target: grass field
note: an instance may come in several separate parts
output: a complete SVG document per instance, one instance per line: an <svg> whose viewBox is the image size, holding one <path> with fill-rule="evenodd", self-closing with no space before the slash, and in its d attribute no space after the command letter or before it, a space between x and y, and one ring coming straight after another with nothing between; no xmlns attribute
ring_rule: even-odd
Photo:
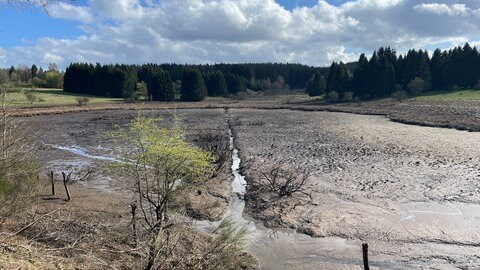
<svg viewBox="0 0 480 270"><path fill-rule="evenodd" d="M430 101L457 101L476 100L480 100L480 90L461 90L457 91L437 91L426 93L421 96L413 98L411 99L413 100Z"/></svg>
<svg viewBox="0 0 480 270"><path fill-rule="evenodd" d="M120 98L110 98L97 96L76 94L64 92L62 89L40 89L20 88L9 91L7 95L7 103L19 106L30 105L31 103L27 98L26 93L34 93L37 99L32 105L76 105L77 103L76 97L87 97L90 99L89 103L104 103L121 102L124 100Z"/></svg>

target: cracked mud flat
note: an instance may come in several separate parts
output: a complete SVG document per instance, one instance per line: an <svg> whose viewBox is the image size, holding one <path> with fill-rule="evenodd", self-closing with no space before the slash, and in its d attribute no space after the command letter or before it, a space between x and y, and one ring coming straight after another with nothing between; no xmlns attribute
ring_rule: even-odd
<svg viewBox="0 0 480 270"><path fill-rule="evenodd" d="M309 168L315 173L308 185L314 198L311 203L295 209L280 219L271 217L271 212L254 209L255 201L247 201L246 211L254 218L271 227L291 227L318 237L325 237L325 250L331 244L333 250L322 257L290 260L288 267L294 269L361 269L361 242L368 242L370 246L370 259L372 268L389 269L479 269L480 262L480 134L454 130L413 126L390 122L385 117L323 112L311 112L279 110L229 109L228 114L234 118L238 117L240 125L234 126L236 144L243 159L253 158L252 171L245 171L246 177L257 177L253 169L260 169L279 162L301 165ZM82 113L30 117L23 120L41 132L44 143L84 149L89 155L111 156L112 141L104 134L115 125L127 123L136 112L130 111L103 111ZM97 166L101 161L45 145L39 153L45 170ZM203 127L214 128L225 125L224 109L206 110L189 109L179 111L184 115L190 133ZM124 193L123 179L104 176L84 185L107 192ZM211 186L212 193L226 204L231 194L230 181ZM358 242L358 258L349 251L342 252L341 245L327 240L332 238ZM274 256L265 251L263 256ZM289 242L284 244L287 253Z"/></svg>
<svg viewBox="0 0 480 270"><path fill-rule="evenodd" d="M312 203L294 209L280 218L273 215L270 210L258 210L259 198L247 201L248 213L271 227L291 227L318 237L339 237L369 244L371 265L382 268L405 269L480 269L480 134L454 130L406 125L389 121L385 117L323 112L304 112L285 110L259 110L233 109L229 112L237 118L239 124L234 128L242 158L252 159L250 168L244 172L249 179L259 178L255 171L280 163L296 164L308 168L314 173L308 185L313 197ZM310 267L354 269L359 266L344 264L340 261L311 263L297 267L306 269Z"/></svg>

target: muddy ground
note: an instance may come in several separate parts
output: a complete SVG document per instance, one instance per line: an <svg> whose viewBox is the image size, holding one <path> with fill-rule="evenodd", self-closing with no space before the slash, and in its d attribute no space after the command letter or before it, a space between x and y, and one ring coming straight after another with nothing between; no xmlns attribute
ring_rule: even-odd
<svg viewBox="0 0 480 270"><path fill-rule="evenodd" d="M258 181L260 171L282 163L308 169L312 174L306 185L313 199L282 199L273 205L267 200L271 195L248 190L247 214L273 228L289 228L318 237L338 237L360 243L370 243L371 265L386 269L424 268L439 269L477 269L480 265L480 150L480 137L478 133L439 128L422 127L391 122L385 116L370 116L341 113L292 110L266 110L230 108L226 113L224 109L186 109L177 111L185 115L185 123L192 134L203 128L213 129L226 127L226 117L231 118L236 143L243 161L250 160L244 172L250 181ZM125 214L119 217L124 228L128 227L128 204L131 200L126 179L113 175L104 168L103 161L94 157L112 157L113 140L105 134L117 124L125 125L136 112L127 110L114 110L28 117L22 120L40 133L38 137L41 142L38 156L45 172L68 170L81 171L94 166L97 176L93 181L75 184L86 188L81 192L90 189L125 201ZM221 205L209 212L197 213L198 218L217 219L223 214L231 194L230 177L227 171L217 181L210 183L209 192L204 192L196 198L198 202ZM329 269L356 269L360 266L341 259L311 262L307 265L300 261L291 266L300 269L324 268ZM88 156L59 149L54 146L74 147L88 152ZM342 258L342 250L336 250L337 257Z"/></svg>
<svg viewBox="0 0 480 270"><path fill-rule="evenodd" d="M399 102L388 99L383 100L354 103L348 103L326 104L323 102L298 102L307 106L300 106L294 105L290 107L295 109L318 110L323 110L337 112L347 112L359 114L379 115L383 115L396 122L426 126L452 128L461 130L476 131L480 131L480 101L422 101L408 100L403 102Z"/></svg>
<svg viewBox="0 0 480 270"><path fill-rule="evenodd" d="M249 214L271 227L290 227L317 237L340 237L370 244L372 265L386 268L479 269L480 259L480 134L449 129L424 127L395 123L382 116L372 116L327 112L306 112L287 110L259 110L237 109L229 112L237 118L237 124L234 128L237 145L244 160L250 160L248 167L244 171L248 181L258 181L261 177L261 172L279 164L293 165L308 169L313 175L305 187L312 196L311 202L293 206L293 198L286 197L274 203L271 196L251 190L247 206Z"/></svg>
<svg viewBox="0 0 480 270"><path fill-rule="evenodd" d="M25 237L32 250L27 259L45 269L75 269L79 266L83 269L142 269L142 251L134 246L130 209L129 204L136 200L132 190L133 182L116 171L111 165L117 163L115 153L122 148L128 147L114 140L107 132L125 127L138 112L131 110L114 110L36 116L19 119L31 132L38 146L36 157L41 166L42 189L36 215L37 221L19 234ZM219 220L226 208L231 196L231 175L230 168L231 159L229 155L225 165L220 171L217 176L209 181L206 188L187 194L191 202L186 213L190 217L203 220ZM187 139L193 142L199 133L211 131L224 134L228 143L228 127L223 108L214 110L191 110L152 112L142 112L150 116L162 116L166 122L171 121L173 114L184 117L183 123L187 131ZM185 241L194 243L186 246L179 244L179 250L207 248L211 239L206 235L195 233L193 228L185 228ZM88 181L80 181L69 185L72 201L66 202L66 195L62 183L62 172L72 172L73 178L81 178L90 168L94 172ZM0 268L32 268L19 259L24 257L12 248L12 252L0 253L6 258L11 257L10 263L0 259ZM51 171L55 173L56 195L51 195L50 182L47 176ZM31 221L27 220L14 225L13 232ZM40 260L42 253L50 259ZM0 242L6 239L0 238Z"/></svg>

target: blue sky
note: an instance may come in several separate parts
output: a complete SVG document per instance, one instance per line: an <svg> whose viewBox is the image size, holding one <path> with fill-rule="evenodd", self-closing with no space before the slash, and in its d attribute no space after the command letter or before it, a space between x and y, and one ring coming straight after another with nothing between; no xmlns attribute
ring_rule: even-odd
<svg viewBox="0 0 480 270"><path fill-rule="evenodd" d="M333 61L355 61L361 52L369 53L380 46L394 46L400 53L412 48L448 48L468 42L477 45L480 39L480 1L430 0L273 0L82 0L73 5L68 1L52 2L47 8L48 14L41 8L20 9L1 4L4 0L0 0L0 66L6 66L23 64L47 66L51 62L55 62L62 68L73 62L80 61L110 63L178 62L185 63L240 62L295 62L318 66L327 65Z"/></svg>
<svg viewBox="0 0 480 270"><path fill-rule="evenodd" d="M27 45L42 37L63 38L73 38L83 33L78 29L79 23L51 17L41 9L21 9L9 6L0 7L0 18L2 18L2 25L0 28L0 43L3 48L8 48L16 46ZM318 1L316 0L276 0L276 2L290 11L297 7L313 7ZM340 4L345 1L337 0L330 0L329 3L336 5ZM77 1L76 4L81 5L87 5L86 1Z"/></svg>
<svg viewBox="0 0 480 270"><path fill-rule="evenodd" d="M0 8L0 18L2 18L2 22L0 28L0 45L4 48L10 48L14 46L18 46L32 44L39 38L49 36L47 37L60 38L73 38L82 33L77 27L79 25L75 22L49 17L43 10L21 9L22 10L7 6Z"/></svg>

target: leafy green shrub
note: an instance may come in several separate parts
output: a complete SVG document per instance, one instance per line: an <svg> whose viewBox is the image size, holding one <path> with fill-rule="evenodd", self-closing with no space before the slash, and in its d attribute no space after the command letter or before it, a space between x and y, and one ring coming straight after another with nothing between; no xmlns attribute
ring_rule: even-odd
<svg viewBox="0 0 480 270"><path fill-rule="evenodd" d="M417 77L408 83L408 88L413 96L417 96L419 95L425 90L426 86L425 81L421 78Z"/></svg>
<svg viewBox="0 0 480 270"><path fill-rule="evenodd" d="M401 102L406 99L407 99L408 95L407 95L406 91L402 90L399 90L392 93L392 98L397 101Z"/></svg>
<svg viewBox="0 0 480 270"><path fill-rule="evenodd" d="M330 91L332 92L327 93L327 100L331 102L335 102L339 100L339 96L338 92L334 91Z"/></svg>
<svg viewBox="0 0 480 270"><path fill-rule="evenodd" d="M76 99L78 106L86 106L90 100L90 98L86 97L77 97Z"/></svg>
<svg viewBox="0 0 480 270"><path fill-rule="evenodd" d="M38 101L38 97L37 96L34 92L30 91L24 94L27 99L30 103L31 104L33 104L33 102Z"/></svg>

